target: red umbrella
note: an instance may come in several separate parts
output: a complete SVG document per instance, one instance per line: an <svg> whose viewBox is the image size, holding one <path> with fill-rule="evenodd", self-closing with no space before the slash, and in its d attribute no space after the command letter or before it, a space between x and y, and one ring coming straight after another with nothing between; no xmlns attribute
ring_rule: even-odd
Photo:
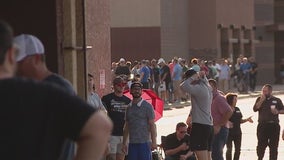
<svg viewBox="0 0 284 160"><path fill-rule="evenodd" d="M155 114L155 121L159 120L163 115L164 102L151 90L149 89L144 89L143 88L141 97L153 106ZM131 99L132 99L132 95L131 95L129 90L125 90L127 91L124 91L124 95L130 98Z"/></svg>

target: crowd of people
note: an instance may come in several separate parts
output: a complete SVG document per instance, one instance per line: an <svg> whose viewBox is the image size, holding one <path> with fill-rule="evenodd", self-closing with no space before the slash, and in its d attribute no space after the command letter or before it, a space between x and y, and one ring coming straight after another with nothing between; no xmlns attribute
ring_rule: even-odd
<svg viewBox="0 0 284 160"><path fill-rule="evenodd" d="M227 59L221 59L218 64L216 61L209 61L193 58L189 63L184 59L175 57L167 63L162 57L158 60L143 60L140 62L135 61L133 68L131 62L127 61L122 57L118 63L113 63L112 67L113 75L117 76L124 73L128 77L132 77L132 81L138 82L142 83L141 79L148 77L148 81L143 79L144 89L152 89L166 102L172 102L177 103L190 97L192 107L185 126L181 123L177 124L176 132L165 137L164 150L165 150L166 160L183 159L192 160L190 159L207 160L224 160L223 153L224 146L227 145L226 160L238 160L240 156L241 151L242 133L240 125L246 122L254 123L251 117L243 118L241 111L236 105L238 95L230 91L230 80L240 93L254 92L256 83L257 65L253 57L247 58L240 54L234 67ZM281 100L271 95L272 91L271 85L263 85L261 96L255 101L254 110L259 112L259 116L257 132L258 143L257 146L257 155L259 160L263 159L265 149L268 145L270 149L270 160L277 159L277 154L278 142L280 131L278 114L284 112L283 105ZM190 127L189 136L183 131ZM233 143L236 151L232 154ZM126 77L124 81L130 81ZM121 72L123 67L125 72Z"/></svg>
<svg viewBox="0 0 284 160"><path fill-rule="evenodd" d="M131 63L122 58L116 63L112 63L113 84L113 91L101 98L95 92L94 75L88 73L88 96L86 102L78 97L69 82L61 76L50 71L46 66L44 46L38 38L32 35L24 34L14 37L12 28L6 22L0 21L0 94L2 98L3 109L1 116L1 125L3 130L0 135L3 148L0 152L3 157L11 157L8 159L52 159L69 160L73 159L118 160L152 160L152 150L157 149L157 133L153 106L141 97L143 89L151 89L159 95L164 101L177 103L186 100L190 97L192 106L185 124L181 122L176 125L176 131L164 138L162 146L165 152L166 160L223 160L223 149L227 144L226 160L239 160L242 137L241 124L247 122L254 123L250 116L244 119L240 110L237 106L237 94L229 91L229 79L235 79L236 85L240 85L247 91L254 92L257 72L257 65L252 57L247 58L240 55L233 71L229 61L221 59L219 63L215 61L207 61L195 58L188 62L184 59L175 57L167 64L163 58ZM272 95L272 86L268 84L263 86L261 96L256 99L253 110L259 113L257 132L257 155L259 160L263 159L266 147L270 147L270 160L277 160L280 129L278 114L284 114L284 108L282 100ZM127 88L132 96L132 100L123 94ZM232 158L232 142L236 149Z"/></svg>
<svg viewBox="0 0 284 160"><path fill-rule="evenodd" d="M208 79L215 79L217 82L220 90L225 93L235 90L234 87L236 88L239 93L245 93L254 92L256 84L257 76L257 64L254 59L254 57L247 58L240 54L235 63L232 62L227 59L214 60L210 60L200 59L194 58L188 61L186 59L175 57L168 62L167 62L162 58L158 59L146 60L142 60L141 62L135 61L133 63L122 58L117 62L112 62L112 76L125 75L127 80L135 81L139 80L143 85L143 89L151 89L157 93L166 103L178 103L187 100L188 96L181 91L179 85L182 79L185 72L190 68L194 69L196 72L203 71Z"/></svg>

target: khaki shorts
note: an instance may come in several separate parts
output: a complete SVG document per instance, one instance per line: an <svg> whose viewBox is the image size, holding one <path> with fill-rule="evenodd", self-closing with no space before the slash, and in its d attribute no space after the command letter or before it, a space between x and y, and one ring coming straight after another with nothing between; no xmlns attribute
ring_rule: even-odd
<svg viewBox="0 0 284 160"><path fill-rule="evenodd" d="M120 154L124 154L122 151L123 136L111 136L109 143L110 143L110 149L109 154L115 154L119 153Z"/></svg>

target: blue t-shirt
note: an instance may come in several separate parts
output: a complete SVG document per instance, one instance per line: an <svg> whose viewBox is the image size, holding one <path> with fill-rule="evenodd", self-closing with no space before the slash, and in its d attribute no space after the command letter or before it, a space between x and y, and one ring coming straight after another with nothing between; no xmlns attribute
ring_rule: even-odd
<svg viewBox="0 0 284 160"><path fill-rule="evenodd" d="M140 74L143 73L144 73L144 75L142 79L141 78L141 82L145 83L149 81L148 80L150 76L150 70L147 66L143 66L140 70Z"/></svg>
<svg viewBox="0 0 284 160"><path fill-rule="evenodd" d="M125 112L127 107L131 100L127 97L124 95L121 97L116 96L113 92L109 94L102 97L102 102L107 110L109 116L113 123L113 128L112 135L115 136L123 136L123 129L125 121L124 119L125 117Z"/></svg>
<svg viewBox="0 0 284 160"><path fill-rule="evenodd" d="M182 75L183 71L181 66L179 65L181 64L175 64L173 71L173 75L172 80L181 80L182 79Z"/></svg>
<svg viewBox="0 0 284 160"><path fill-rule="evenodd" d="M248 73L251 68L251 64L249 63L244 63L240 65L240 70L244 73Z"/></svg>

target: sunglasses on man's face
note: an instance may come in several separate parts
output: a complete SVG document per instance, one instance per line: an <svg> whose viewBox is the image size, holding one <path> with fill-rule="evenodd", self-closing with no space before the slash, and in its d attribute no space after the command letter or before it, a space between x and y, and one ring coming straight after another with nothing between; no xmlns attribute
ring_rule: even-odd
<svg viewBox="0 0 284 160"><path fill-rule="evenodd" d="M183 134L187 133L187 131L180 131L179 133Z"/></svg>

